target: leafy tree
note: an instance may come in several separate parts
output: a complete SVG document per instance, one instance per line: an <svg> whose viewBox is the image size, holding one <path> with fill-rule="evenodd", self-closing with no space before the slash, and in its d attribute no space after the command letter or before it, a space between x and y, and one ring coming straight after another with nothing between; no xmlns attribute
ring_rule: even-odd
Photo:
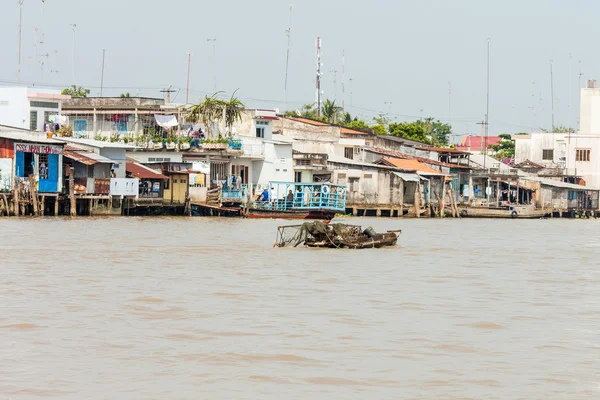
<svg viewBox="0 0 600 400"><path fill-rule="evenodd" d="M315 105L314 103L310 104L305 104L298 110L288 110L284 112L285 117L286 116L299 116L312 119L316 119L317 118L317 114L316 110Z"/></svg>
<svg viewBox="0 0 600 400"><path fill-rule="evenodd" d="M77 87L76 85L72 85L71 87L66 88L61 91L61 94L65 95L69 95L73 98L85 98L90 94L90 90L82 87Z"/></svg>
<svg viewBox="0 0 600 400"><path fill-rule="evenodd" d="M389 125L390 123L390 118L383 114L379 114L377 117L373 117L373 119L376 124L377 125L381 125L385 127Z"/></svg>
<svg viewBox="0 0 600 400"><path fill-rule="evenodd" d="M370 128L368 124L364 121L362 120L354 119L349 123L344 126L347 126L348 128L359 129L366 129ZM384 130L385 132L385 127Z"/></svg>
<svg viewBox="0 0 600 400"><path fill-rule="evenodd" d="M389 134L395 136L400 137L425 143L430 143L430 141L426 126L426 124L420 121L410 123L408 122L391 123L389 126Z"/></svg>
<svg viewBox="0 0 600 400"><path fill-rule="evenodd" d="M387 135L388 133L385 127L385 126L378 124L373 126L372 127L372 128L375 134L382 135Z"/></svg>
<svg viewBox="0 0 600 400"><path fill-rule="evenodd" d="M559 125L557 126L553 126L552 130L550 131L546 129L542 128L540 128L542 132L546 132L546 133L550 132L555 133L566 133L571 132L571 133L575 132L575 130L571 128L567 127L563 125Z"/></svg>
<svg viewBox="0 0 600 400"><path fill-rule="evenodd" d="M422 125L424 128L427 136L430 137L431 144L438 146L448 146L449 142L449 137L452 133L452 129L451 125L442 123L438 119L437 121L430 117L422 121L420 120L415 122L415 124Z"/></svg>
<svg viewBox="0 0 600 400"><path fill-rule="evenodd" d="M515 154L515 141L510 134L502 134L498 135L501 139L497 145L491 144L487 147L492 150L496 158L514 158ZM516 135L523 134L520 133Z"/></svg>
<svg viewBox="0 0 600 400"><path fill-rule="evenodd" d="M131 97L129 92L125 92L127 93L123 93L119 96L122 98L129 98Z"/></svg>
<svg viewBox="0 0 600 400"><path fill-rule="evenodd" d="M344 112L343 115L342 121L340 122L341 124L346 126L353 122L353 120L351 114L348 112Z"/></svg>

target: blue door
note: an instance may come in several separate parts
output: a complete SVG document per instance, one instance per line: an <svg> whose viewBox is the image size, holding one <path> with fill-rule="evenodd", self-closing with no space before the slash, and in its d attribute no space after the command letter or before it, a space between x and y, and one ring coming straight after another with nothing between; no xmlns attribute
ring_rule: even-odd
<svg viewBox="0 0 600 400"><path fill-rule="evenodd" d="M58 162L58 155L54 154L48 154L48 179L40 179L39 183L39 187L38 191L41 193L53 193L58 192L58 171L59 167Z"/></svg>
<svg viewBox="0 0 600 400"><path fill-rule="evenodd" d="M15 175L19 177L24 177L24 153L20 152L15 153L16 168Z"/></svg>

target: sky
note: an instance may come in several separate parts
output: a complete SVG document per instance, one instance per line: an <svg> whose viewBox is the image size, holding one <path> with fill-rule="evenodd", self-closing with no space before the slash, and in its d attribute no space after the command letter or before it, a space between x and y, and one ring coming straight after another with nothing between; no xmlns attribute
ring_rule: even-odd
<svg viewBox="0 0 600 400"><path fill-rule="evenodd" d="M489 134L528 132L552 126L552 86L554 94L554 124L577 128L579 113L579 86L596 77L600 56L595 47L599 31L600 2L593 0L514 0L492 1L470 0L289 0L239 0L219 1L189 0L23 0L21 84L61 89L74 83L91 89L91 96L100 96L103 48L105 52L103 96L117 96L128 91L132 96L163 97L162 89L173 87L172 101L185 103L188 57L191 52L189 102L196 102L217 90L240 97L249 108L294 109L315 101L316 37L322 38L322 96L344 105L348 113L371 122L372 117L384 112L394 121L412 121L429 116L451 124L455 134L480 134L486 111L487 45L490 49ZM19 5L17 0L0 0L0 30L3 61L0 65L0 86L10 86L18 83L18 49ZM284 93L290 7L292 3L289 67L286 104Z"/></svg>

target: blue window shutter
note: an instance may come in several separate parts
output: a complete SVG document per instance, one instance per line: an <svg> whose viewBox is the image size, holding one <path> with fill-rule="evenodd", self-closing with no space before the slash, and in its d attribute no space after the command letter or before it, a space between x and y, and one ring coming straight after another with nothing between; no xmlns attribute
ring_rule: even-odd
<svg viewBox="0 0 600 400"><path fill-rule="evenodd" d="M24 153L20 152L16 152L15 155L16 164L16 168L15 175L19 177L24 177Z"/></svg>

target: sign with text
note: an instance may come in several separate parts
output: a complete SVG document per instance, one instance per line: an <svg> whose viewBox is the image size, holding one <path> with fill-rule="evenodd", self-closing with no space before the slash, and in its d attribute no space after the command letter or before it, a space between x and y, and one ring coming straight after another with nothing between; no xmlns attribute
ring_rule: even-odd
<svg viewBox="0 0 600 400"><path fill-rule="evenodd" d="M62 154L63 150L62 146L42 144L26 143L15 143L14 148L15 152L27 153L44 154Z"/></svg>

